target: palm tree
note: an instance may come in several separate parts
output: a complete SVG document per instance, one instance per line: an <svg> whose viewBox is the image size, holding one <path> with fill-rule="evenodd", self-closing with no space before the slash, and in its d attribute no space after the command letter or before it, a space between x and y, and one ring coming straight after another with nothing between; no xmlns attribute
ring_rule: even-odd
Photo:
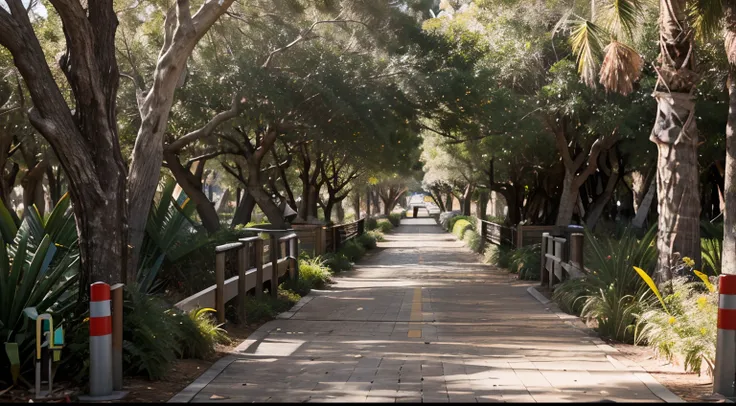
<svg viewBox="0 0 736 406"><path fill-rule="evenodd" d="M671 280L673 269L678 266L682 257L688 256L700 264L700 238L699 221L700 207L697 158L698 134L694 116L694 102L697 77L694 50L697 24L704 24L700 14L684 0L661 0L659 10L659 37L660 53L655 67L658 77L653 95L658 104L657 113L650 139L658 148L657 175L658 210L659 214L657 247L659 252L656 273L658 281ZM573 49L578 58L578 67L582 78L588 85L595 86L596 71L605 90L626 94L630 93L639 77L643 62L641 57L628 42L633 42L635 28L644 18L644 0L606 0L597 4L601 12L588 19L578 18L571 38ZM697 3L709 3L704 0Z"/></svg>

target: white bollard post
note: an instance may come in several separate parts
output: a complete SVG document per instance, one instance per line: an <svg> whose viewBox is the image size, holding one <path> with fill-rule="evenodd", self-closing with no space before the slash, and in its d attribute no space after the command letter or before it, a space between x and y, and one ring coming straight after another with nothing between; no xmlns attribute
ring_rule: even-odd
<svg viewBox="0 0 736 406"><path fill-rule="evenodd" d="M112 327L110 285L103 282L96 282L90 286L90 317L89 322L90 344L90 396L106 396L111 394L113 390L112 367Z"/></svg>
<svg viewBox="0 0 736 406"><path fill-rule="evenodd" d="M732 397L736 396L735 386L736 376L736 275L728 275L722 274L719 280L719 295L718 324L714 381L713 391L726 397Z"/></svg>
<svg viewBox="0 0 736 406"><path fill-rule="evenodd" d="M90 306L89 329L90 351L90 374L89 378L90 392L88 396L80 396L79 401L97 401L122 399L128 392L113 391L113 353L111 301L111 286L103 282L96 282L90 285Z"/></svg>

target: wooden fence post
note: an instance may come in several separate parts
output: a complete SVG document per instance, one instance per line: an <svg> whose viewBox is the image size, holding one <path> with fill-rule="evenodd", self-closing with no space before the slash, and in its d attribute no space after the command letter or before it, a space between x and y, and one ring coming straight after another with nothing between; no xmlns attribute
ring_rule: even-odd
<svg viewBox="0 0 736 406"><path fill-rule="evenodd" d="M264 245L263 240L259 236L253 243L255 255L254 256L256 272L256 280L255 293L256 297L260 298L263 294L263 255Z"/></svg>
<svg viewBox="0 0 736 406"><path fill-rule="evenodd" d="M584 270L584 262L583 264L584 252L583 248L584 246L584 235L579 233L574 233L570 235L570 261L582 271Z"/></svg>
<svg viewBox="0 0 736 406"><path fill-rule="evenodd" d="M546 256L548 245L547 241L549 237L549 233L542 233L541 252L541 268L540 272L541 286L549 286L549 274L546 266L547 262ZM517 234L517 241L519 236L521 234Z"/></svg>
<svg viewBox="0 0 736 406"><path fill-rule="evenodd" d="M243 242L243 245L238 250L238 315L240 323L245 323L246 319L245 302L247 290L246 283L246 273L248 269L250 242Z"/></svg>
<svg viewBox="0 0 736 406"><path fill-rule="evenodd" d="M271 236L269 249L270 253L272 267L271 271L272 271L270 287L271 294L273 298L278 298L278 291L279 273L278 266L279 252L280 244L278 238L272 234Z"/></svg>
<svg viewBox="0 0 736 406"><path fill-rule="evenodd" d="M481 238L480 243L480 252L483 253L485 249L486 242L487 236L487 228L485 222L479 218L477 221L478 221L478 225L480 229Z"/></svg>
<svg viewBox="0 0 736 406"><path fill-rule="evenodd" d="M519 248L523 247L523 227L521 223L520 222L517 226L516 240L515 243L516 244L515 248Z"/></svg>
<svg viewBox="0 0 736 406"><path fill-rule="evenodd" d="M340 247L340 238L339 231L338 227L334 226L331 228L333 235L333 243L332 252L337 252Z"/></svg>
<svg viewBox="0 0 736 406"><path fill-rule="evenodd" d="M299 250L298 237L294 236L291 240L289 240L291 260L290 271L290 279L295 280L299 280L299 269L298 265L299 261Z"/></svg>
<svg viewBox="0 0 736 406"><path fill-rule="evenodd" d="M358 236L363 235L365 231L365 218L361 218L363 219L358 220Z"/></svg>
<svg viewBox="0 0 736 406"><path fill-rule="evenodd" d="M215 304L215 311L216 309L218 323L225 323L225 309L224 290L225 258L226 252L218 252L216 255L216 262L215 277L216 281Z"/></svg>

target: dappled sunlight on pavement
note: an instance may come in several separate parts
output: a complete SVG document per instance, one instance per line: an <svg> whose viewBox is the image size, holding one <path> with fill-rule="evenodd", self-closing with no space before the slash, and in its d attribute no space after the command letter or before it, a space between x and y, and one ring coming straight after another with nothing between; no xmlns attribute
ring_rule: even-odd
<svg viewBox="0 0 736 406"><path fill-rule="evenodd" d="M612 360L610 348L599 344L594 338L566 323L526 293L525 286L510 284L506 273L478 263L478 257L429 219L402 219L402 224L379 245L380 251L369 256L352 271L338 277L330 290L314 291L303 306L285 318L268 322L237 349L232 362L194 396L193 401L210 401L214 394L218 402L284 401L304 402L596 402L601 400L661 402L642 378L640 371Z"/></svg>

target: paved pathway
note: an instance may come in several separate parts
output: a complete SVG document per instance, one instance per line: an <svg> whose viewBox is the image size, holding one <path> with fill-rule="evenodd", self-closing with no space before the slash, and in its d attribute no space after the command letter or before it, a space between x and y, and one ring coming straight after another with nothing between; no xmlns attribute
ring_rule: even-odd
<svg viewBox="0 0 736 406"><path fill-rule="evenodd" d="M665 398L672 395L639 368L616 359L614 350L561 319L527 293L528 284L510 283L508 274L478 263L477 258L450 234L445 233L430 219L404 219L401 226L354 270L338 278L330 290L314 292L303 300L301 307L263 326L238 348L233 356L224 359L173 400L236 402L329 402L534 402L596 402L605 399L617 401L662 401L653 391Z"/></svg>

